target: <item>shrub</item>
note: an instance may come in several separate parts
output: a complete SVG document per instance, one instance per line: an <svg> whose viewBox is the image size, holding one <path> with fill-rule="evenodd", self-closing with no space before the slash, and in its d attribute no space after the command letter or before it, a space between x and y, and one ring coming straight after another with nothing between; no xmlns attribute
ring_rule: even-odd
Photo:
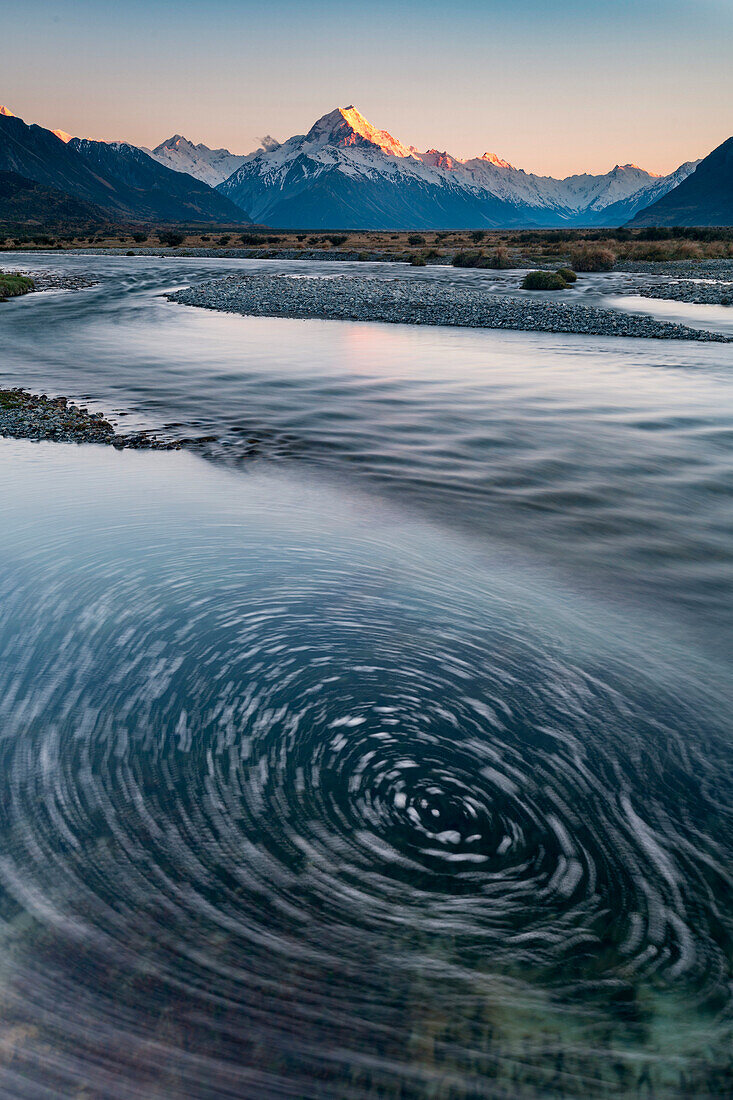
<svg viewBox="0 0 733 1100"><path fill-rule="evenodd" d="M158 236L160 243L168 247L178 247L183 243L184 239L183 234L172 231L166 231L158 233Z"/></svg>
<svg viewBox="0 0 733 1100"><path fill-rule="evenodd" d="M265 242L265 237L251 233L241 233L240 238L242 244L252 246L262 246Z"/></svg>
<svg viewBox="0 0 733 1100"><path fill-rule="evenodd" d="M440 258L441 254L438 249L434 248L430 248L425 254L425 258L431 260Z"/></svg>
<svg viewBox="0 0 733 1100"><path fill-rule="evenodd" d="M135 255L134 250L128 250L126 253L127 256L133 256Z"/></svg>
<svg viewBox="0 0 733 1100"><path fill-rule="evenodd" d="M482 230L476 230L471 232L470 236L473 242L478 243L482 241L486 236L486 232Z"/></svg>
<svg viewBox="0 0 733 1100"><path fill-rule="evenodd" d="M639 239L645 241L661 241L671 239L673 235L672 229L665 227L648 227L642 229L638 235Z"/></svg>
<svg viewBox="0 0 733 1100"><path fill-rule="evenodd" d="M558 269L557 274L561 276L565 282L569 284L577 282L577 275L575 271L566 267Z"/></svg>
<svg viewBox="0 0 733 1100"><path fill-rule="evenodd" d="M201 241L204 242L209 242L211 238L210 237L209 235L202 235L201 237Z"/></svg>
<svg viewBox="0 0 733 1100"><path fill-rule="evenodd" d="M500 245L492 253L487 262L487 266L494 269L509 269L512 265L508 249L504 246Z"/></svg>
<svg viewBox="0 0 733 1100"><path fill-rule="evenodd" d="M132 236L133 241L137 243L142 243L146 241L148 237L148 234L143 232L134 232Z"/></svg>
<svg viewBox="0 0 733 1100"><path fill-rule="evenodd" d="M416 233L409 234L407 239L409 244L413 246L423 246L426 244L426 240L424 236L420 234Z"/></svg>
<svg viewBox="0 0 733 1100"><path fill-rule="evenodd" d="M327 240L335 247L342 245L348 240L348 236L343 234L341 235L332 235L325 238Z"/></svg>
<svg viewBox="0 0 733 1100"><path fill-rule="evenodd" d="M225 234L217 238L217 242L220 246L224 246L228 245L231 240L231 235Z"/></svg>
<svg viewBox="0 0 733 1100"><path fill-rule="evenodd" d="M412 266L417 266L419 267L426 266L426 261L423 255L418 253L412 255L410 262Z"/></svg>
<svg viewBox="0 0 733 1100"><path fill-rule="evenodd" d="M484 254L481 250L474 252L459 251L452 259L452 266L465 268L476 268L484 265Z"/></svg>
<svg viewBox="0 0 733 1100"><path fill-rule="evenodd" d="M596 272L612 270L616 261L616 254L608 248L583 245L577 248L571 249L571 258L573 269L578 272Z"/></svg>
<svg viewBox="0 0 733 1100"><path fill-rule="evenodd" d="M560 290L566 288L567 284L559 273L540 270L528 272L521 285L523 289L532 290Z"/></svg>
<svg viewBox="0 0 733 1100"><path fill-rule="evenodd" d="M297 240L301 242L305 240L307 235L303 234L299 234L298 236L297 234Z"/></svg>

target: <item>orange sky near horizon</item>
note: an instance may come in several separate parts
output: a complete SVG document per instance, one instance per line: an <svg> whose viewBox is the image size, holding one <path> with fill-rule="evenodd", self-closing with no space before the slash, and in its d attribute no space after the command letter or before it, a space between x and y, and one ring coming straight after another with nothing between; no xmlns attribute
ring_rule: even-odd
<svg viewBox="0 0 733 1100"><path fill-rule="evenodd" d="M275 0L267 7L248 0L210 0L205 8L191 0L128 0L124 6L111 6L104 0L34 0L4 10L0 52L0 101L25 120L86 137L152 146L179 132L191 140L245 154L258 146L264 133L281 140L308 130L315 120L337 106L353 104L374 124L409 146L441 149L463 159L490 151L528 171L556 176L608 170L618 163L637 163L652 172L667 173L684 161L701 157L733 133L733 0L526 0L520 8L507 0L455 0L449 10L436 0L356 4L343 0Z"/></svg>

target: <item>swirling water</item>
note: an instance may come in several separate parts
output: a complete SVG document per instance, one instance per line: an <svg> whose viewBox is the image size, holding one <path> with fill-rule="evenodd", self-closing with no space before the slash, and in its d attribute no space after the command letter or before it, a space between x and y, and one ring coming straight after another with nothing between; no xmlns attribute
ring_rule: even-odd
<svg viewBox="0 0 733 1100"><path fill-rule="evenodd" d="M231 461L235 392L263 440L290 442L236 473L182 454L138 454L1 442L0 631L0 1086L5 1096L166 1097L730 1095L732 892L730 685L727 659L730 403L723 353L500 335L365 331L365 326L277 326L173 310L136 288L115 313L108 287L103 322L96 294L65 299L77 316L78 346L45 324L63 296L16 304L6 329L11 367L62 391L71 378L103 404L111 391L151 420L162 403L196 430L218 428L213 457ZM209 385L204 347L216 361L222 392ZM190 347L163 351L179 322ZM158 353L159 375L142 384L143 364ZM200 396L205 415L181 417ZM103 353L100 327L119 341Z"/></svg>

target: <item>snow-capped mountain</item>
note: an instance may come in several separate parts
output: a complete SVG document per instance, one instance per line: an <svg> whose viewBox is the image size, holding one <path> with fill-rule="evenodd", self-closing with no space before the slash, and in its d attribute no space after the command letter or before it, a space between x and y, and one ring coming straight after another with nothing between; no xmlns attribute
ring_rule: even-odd
<svg viewBox="0 0 733 1100"><path fill-rule="evenodd" d="M467 161L433 148L423 153L373 126L352 106L332 111L317 121L305 135L299 135L250 155L218 188L256 221L283 228L314 228L419 229L594 225L618 225L671 188L694 169L694 164L684 165L668 177L658 177L634 165L617 166L604 175L575 175L562 180L525 173L491 152Z"/></svg>
<svg viewBox="0 0 733 1100"><path fill-rule="evenodd" d="M143 150L160 163L179 172L184 172L214 187L230 176L247 158L243 155L232 154L228 149L210 149L204 144L195 144L177 133L151 150Z"/></svg>

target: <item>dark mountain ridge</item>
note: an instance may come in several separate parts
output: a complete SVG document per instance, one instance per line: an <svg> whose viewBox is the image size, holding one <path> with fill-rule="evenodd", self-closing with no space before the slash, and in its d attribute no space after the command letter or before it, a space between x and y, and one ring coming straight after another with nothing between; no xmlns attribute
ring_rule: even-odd
<svg viewBox="0 0 733 1100"><path fill-rule="evenodd" d="M0 113L0 171L9 172L100 208L108 221L127 222L153 221L167 223L247 224L246 215L225 197L197 179L164 167L133 146L74 140L66 143L49 130L36 125L30 125L6 111Z"/></svg>
<svg viewBox="0 0 733 1100"><path fill-rule="evenodd" d="M640 212L628 223L630 227L675 226L733 226L733 137L726 140L699 163L695 171L675 188Z"/></svg>
<svg viewBox="0 0 733 1100"><path fill-rule="evenodd" d="M74 197L55 188L45 186L14 172L0 171L0 229L8 230L39 228L74 229L97 227L109 223L109 218L99 206Z"/></svg>

